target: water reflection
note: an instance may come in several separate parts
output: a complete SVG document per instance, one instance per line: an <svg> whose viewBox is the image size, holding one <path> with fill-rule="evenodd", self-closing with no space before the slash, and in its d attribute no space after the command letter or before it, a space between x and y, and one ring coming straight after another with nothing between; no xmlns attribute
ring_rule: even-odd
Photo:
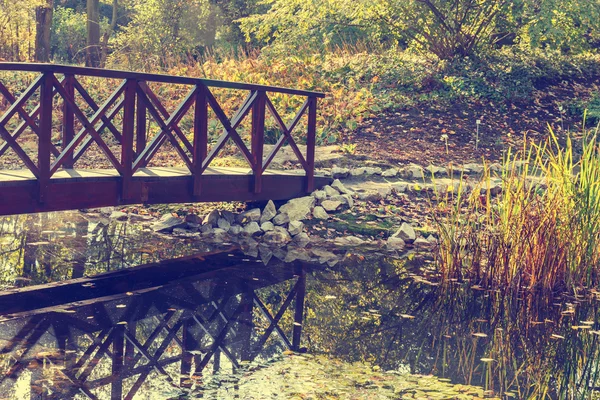
<svg viewBox="0 0 600 400"><path fill-rule="evenodd" d="M252 254L261 260L236 253L227 245L153 234L143 222L115 222L100 214L62 213L4 218L0 220L0 315L0 398L132 398L134 393L143 398L172 398L185 388L198 395L212 382L212 371L232 371L251 359L266 359L288 348L332 355L348 361L360 361L405 373L432 374L452 382L482 386L490 396L563 399L590 398L600 386L600 355L599 292L592 288L575 288L567 293L500 292L487 290L474 282L451 282L441 285L432 262L423 256L388 257L377 254L356 254L334 250L342 261L329 268L314 265L331 260L329 252L294 249L296 258L309 254L310 263L284 263L288 250L254 247ZM66 285L50 285L34 295L23 287L61 281ZM153 272L133 266L162 261ZM184 260L170 259L192 255Z"/></svg>
<svg viewBox="0 0 600 400"><path fill-rule="evenodd" d="M148 223L144 225L142 216L135 222L119 222L110 220L107 214L97 213L62 212L3 217L0 218L0 289L27 286L98 274L131 266L207 251L216 247L200 241L186 240L174 240L168 236L153 233Z"/></svg>
<svg viewBox="0 0 600 400"><path fill-rule="evenodd" d="M582 294L577 296L554 293L503 293L486 290L470 282L451 282L445 287L438 284L437 276L426 259L417 257L411 260L377 256L365 257L356 255L349 257L333 271L319 272L308 283L307 306L312 317L307 323L306 338L312 351L321 351L339 356L349 361L367 361L386 369L398 369L405 372L435 375L452 381L485 387L488 394L514 398L565 399L589 398L600 385L600 353L598 345L600 330L598 308L600 296L597 291L580 289Z"/></svg>
<svg viewBox="0 0 600 400"><path fill-rule="evenodd" d="M14 290L0 295L0 303L11 306L10 314L2 307L0 329L0 396L10 398L41 398L130 399L138 395L153 398L171 398L183 388L199 390L211 381L212 374L223 370L236 371L244 363L257 359L267 359L284 350L301 350L300 343L307 267L301 263L284 264L274 258L266 267L261 260L250 259L239 253L221 252L201 255L99 276L93 278L68 281L61 285L47 285L26 290Z"/></svg>

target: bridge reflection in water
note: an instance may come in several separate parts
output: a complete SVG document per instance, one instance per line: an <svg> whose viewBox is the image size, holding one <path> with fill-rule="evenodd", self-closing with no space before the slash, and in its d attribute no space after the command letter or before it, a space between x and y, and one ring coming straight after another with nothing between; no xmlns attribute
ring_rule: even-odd
<svg viewBox="0 0 600 400"><path fill-rule="evenodd" d="M189 257L97 276L3 292L0 297L0 397L42 399L88 398L132 399L137 395L156 397L156 393L166 388L201 388L219 371L235 371L249 361L267 359L285 350L301 350L301 336L308 265L299 262L286 264L274 258L266 266L259 260L249 259L235 251Z"/></svg>

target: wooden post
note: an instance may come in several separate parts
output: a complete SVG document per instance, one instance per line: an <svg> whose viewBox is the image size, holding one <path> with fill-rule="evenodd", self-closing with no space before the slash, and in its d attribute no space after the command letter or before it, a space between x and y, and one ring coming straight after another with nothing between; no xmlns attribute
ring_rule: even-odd
<svg viewBox="0 0 600 400"><path fill-rule="evenodd" d="M52 73L45 73L40 89L40 114L39 129L38 152L38 159L39 177L38 181L39 187L38 199L41 204L45 203L47 199L47 194L50 181L50 165L52 128L53 84L53 77Z"/></svg>
<svg viewBox="0 0 600 400"><path fill-rule="evenodd" d="M201 187L202 165L207 156L208 150L208 113L207 88L203 85L197 85L196 98L194 113L193 160L193 197L198 200L201 193Z"/></svg>
<svg viewBox="0 0 600 400"><path fill-rule="evenodd" d="M125 330L125 326L121 325L116 325L114 328L114 333L112 345L112 370L111 399L121 399L123 390L123 381L122 376L124 364L124 352Z"/></svg>
<svg viewBox="0 0 600 400"><path fill-rule="evenodd" d="M146 135L147 127L147 118L146 106L143 100L140 96L137 96L136 125L136 146L135 150L136 156L139 156L146 146L147 139ZM145 167L146 165L141 166Z"/></svg>
<svg viewBox="0 0 600 400"><path fill-rule="evenodd" d="M128 200L131 196L131 192L130 194L132 175L133 163L133 148L134 130L135 108L136 93L137 81L130 79L127 82L124 94L123 121L123 128L121 144L121 163L123 171L121 178L122 178L122 185L121 200Z"/></svg>
<svg viewBox="0 0 600 400"><path fill-rule="evenodd" d="M252 332L254 331L253 316L253 305L254 293L251 287L246 282L240 301L242 304L242 310L238 319L238 331L236 337L240 337L240 361L252 361L253 356L252 351Z"/></svg>
<svg viewBox="0 0 600 400"><path fill-rule="evenodd" d="M264 136L265 113L266 101L266 93L260 89L257 93L257 97L252 107L252 125L251 144L253 161L254 183L254 193L260 193L262 189L262 172L263 158Z"/></svg>
<svg viewBox="0 0 600 400"><path fill-rule="evenodd" d="M301 344L301 337L304 314L304 308L306 288L306 270L302 265L299 275L297 285L297 290L295 302L295 308L294 321L292 342L292 346L294 351L299 351Z"/></svg>
<svg viewBox="0 0 600 400"><path fill-rule="evenodd" d="M314 167L316 136L317 98L312 96L309 100L308 115L307 147L306 157L307 167L306 175L307 179L306 189L310 194L314 189Z"/></svg>
<svg viewBox="0 0 600 400"><path fill-rule="evenodd" d="M195 321L191 318L185 320L182 330L182 342L183 346L182 351L180 375L180 387L191 388L192 386L192 381L190 376L191 372L193 356L191 352L197 350L197 345L191 331Z"/></svg>
<svg viewBox="0 0 600 400"><path fill-rule="evenodd" d="M74 139L74 112L65 100L63 103L62 137L62 148L65 149L68 144ZM70 74L65 75L64 83L65 91L71 100L74 102L75 91L74 80L74 75ZM62 168L69 169L73 168L74 163L73 156L73 151L65 157Z"/></svg>

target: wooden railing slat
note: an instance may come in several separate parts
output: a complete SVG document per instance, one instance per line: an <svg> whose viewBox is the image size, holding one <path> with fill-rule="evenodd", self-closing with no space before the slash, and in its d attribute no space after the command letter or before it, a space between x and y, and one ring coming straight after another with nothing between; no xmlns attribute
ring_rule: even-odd
<svg viewBox="0 0 600 400"><path fill-rule="evenodd" d="M292 89L283 87L231 82L216 80L159 74L133 72L129 71L103 69L83 67L78 67L55 64L23 63L16 63L0 62L0 70L12 71L35 72L51 72L57 74L70 74L84 76L108 78L121 79L134 79L140 81L165 83L197 85L202 84L208 87L213 87L230 89L251 90L257 90L309 97L325 97L324 93L313 91Z"/></svg>

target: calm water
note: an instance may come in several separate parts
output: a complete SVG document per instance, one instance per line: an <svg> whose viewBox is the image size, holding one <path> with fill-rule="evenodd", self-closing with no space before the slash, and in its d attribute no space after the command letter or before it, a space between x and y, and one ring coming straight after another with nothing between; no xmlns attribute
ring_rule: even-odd
<svg viewBox="0 0 600 400"><path fill-rule="evenodd" d="M359 252L337 254L342 260L332 267L314 262L283 262L285 251L267 259L254 247L238 250L230 244L213 244L194 239L180 239L152 233L143 223L111 222L100 214L59 213L2 218L0 227L0 398L172 398L192 388L194 398L210 390L214 374L236 371L250 362L261 363L288 349L333 355L347 361L360 361L407 373L431 374L455 382L483 386L488 394L512 398L590 398L597 383L600 332L597 291L580 289L581 295L490 292L470 282L452 282L442 288L428 257L412 254L399 258ZM46 286L44 290L31 290L26 287L64 281L62 286ZM159 263L151 267L133 268L148 263Z"/></svg>

